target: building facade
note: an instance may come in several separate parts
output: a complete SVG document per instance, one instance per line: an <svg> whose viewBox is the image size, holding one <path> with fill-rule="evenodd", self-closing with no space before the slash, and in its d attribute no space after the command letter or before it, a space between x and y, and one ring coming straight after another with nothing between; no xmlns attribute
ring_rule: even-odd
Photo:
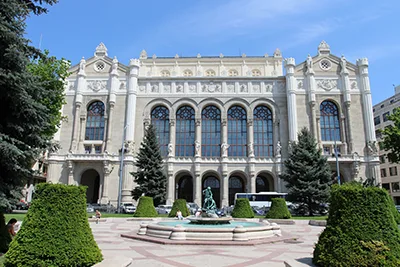
<svg viewBox="0 0 400 267"><path fill-rule="evenodd" d="M387 156L387 151L383 150L379 150L380 168L380 173L382 181L382 187L388 190L388 191L397 205L400 205L400 168L399 164L390 162ZM395 109L400 107L400 86L395 87L395 88L395 94L391 97L373 106L374 118L374 122L376 130L376 135L378 142L383 138L379 130L383 129L388 126L394 124L388 120L388 115L393 114Z"/></svg>
<svg viewBox="0 0 400 267"><path fill-rule="evenodd" d="M124 147L121 183L122 201L131 201L131 191L135 185L131 172L135 170L135 154L139 149L146 126L152 122L156 127L168 179L167 204L180 197L201 205L203 188L211 186L218 207L232 204L236 192L286 191L285 186L279 177L291 143L297 140L297 133L303 126L310 129L335 171L336 161L332 156L335 144L340 152L339 163L341 182L363 177L373 176L380 181L379 164L373 118L367 59L360 59L354 64L331 54L329 45L323 41L318 47L318 55L305 57L305 61L296 65L294 58L283 59L279 48L270 56L228 56L204 57L199 54L195 57L166 57L148 56L145 50L141 52L139 59L132 59L127 66L108 56L107 49L102 43L96 48L94 56L72 67L65 91L67 103L62 111L66 118L55 138L61 145L59 152L48 155L48 182L88 185L87 202L116 203L119 193L121 152Z"/></svg>

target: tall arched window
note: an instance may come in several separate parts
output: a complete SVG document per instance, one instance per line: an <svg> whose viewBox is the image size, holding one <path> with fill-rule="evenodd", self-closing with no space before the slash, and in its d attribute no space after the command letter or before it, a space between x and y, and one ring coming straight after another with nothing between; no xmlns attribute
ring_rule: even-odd
<svg viewBox="0 0 400 267"><path fill-rule="evenodd" d="M326 100L321 103L320 108L320 118L321 136L321 140L324 141L337 141L341 140L340 131L339 113L338 108L334 102Z"/></svg>
<svg viewBox="0 0 400 267"><path fill-rule="evenodd" d="M184 106L179 108L176 114L176 156L194 156L194 152L195 130L195 112L193 108L189 106Z"/></svg>
<svg viewBox="0 0 400 267"><path fill-rule="evenodd" d="M266 157L273 156L273 123L272 112L268 107L264 106L259 106L254 109L253 118L254 116L254 152L255 156L260 157Z"/></svg>
<svg viewBox="0 0 400 267"><path fill-rule="evenodd" d="M221 151L221 111L217 107L213 106L206 106L202 111L202 146L201 153L202 151L202 156L207 157L220 157Z"/></svg>
<svg viewBox="0 0 400 267"><path fill-rule="evenodd" d="M170 136L169 114L169 109L163 106L157 106L152 110L151 115L151 122L155 128L160 148L161 155L163 156L167 156L168 154L168 147Z"/></svg>
<svg viewBox="0 0 400 267"><path fill-rule="evenodd" d="M246 112L244 108L239 106L232 106L228 111L228 142L229 146L228 155L236 157L247 156L247 117Z"/></svg>
<svg viewBox="0 0 400 267"><path fill-rule="evenodd" d="M103 140L104 138L104 133L105 121L104 117L105 109L104 103L100 101L95 101L88 106L87 113L86 129L85 136L85 140Z"/></svg>

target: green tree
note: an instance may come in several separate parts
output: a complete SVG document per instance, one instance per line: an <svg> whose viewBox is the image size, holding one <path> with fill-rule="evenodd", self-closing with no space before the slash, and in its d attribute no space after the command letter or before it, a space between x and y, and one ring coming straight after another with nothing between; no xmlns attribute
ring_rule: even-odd
<svg viewBox="0 0 400 267"><path fill-rule="evenodd" d="M398 163L400 162L400 109L396 108L393 114L389 115L388 119L392 122L392 125L390 125L382 130L381 131L383 139L384 140L380 143L380 147L388 152L387 155L388 158L391 162Z"/></svg>
<svg viewBox="0 0 400 267"><path fill-rule="evenodd" d="M145 195L153 198L155 206L164 203L166 199L166 190L167 178L164 170L164 166L157 138L155 129L153 125L149 125L147 129L136 159L137 172L133 172L134 179L137 184L137 187L133 189L132 194L134 199L138 199L143 195Z"/></svg>
<svg viewBox="0 0 400 267"><path fill-rule="evenodd" d="M326 157L322 156L322 150L317 148L317 144L313 136L307 128L303 128L298 135L298 142L293 142L291 145L291 150L289 153L289 157L284 163L285 168L280 178L284 180L288 189L288 200L298 205L299 209L306 209L311 217L319 208L321 203L324 203L328 200L330 188L332 182L331 175L331 170Z"/></svg>

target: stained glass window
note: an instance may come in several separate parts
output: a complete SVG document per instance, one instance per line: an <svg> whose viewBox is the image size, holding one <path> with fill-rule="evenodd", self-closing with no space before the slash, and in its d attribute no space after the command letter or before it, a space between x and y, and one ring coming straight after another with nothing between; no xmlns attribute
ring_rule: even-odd
<svg viewBox="0 0 400 267"><path fill-rule="evenodd" d="M176 114L176 156L194 156L194 152L195 130L195 112L193 108L189 106L184 106L179 108Z"/></svg>
<svg viewBox="0 0 400 267"><path fill-rule="evenodd" d="M168 108L167 108L163 106L157 106L152 110L151 115L151 122L154 127L155 127L158 140L160 148L161 155L164 157L168 155L168 146L170 138L169 112Z"/></svg>
<svg viewBox="0 0 400 267"><path fill-rule="evenodd" d="M86 129L85 136L85 140L104 140L104 135L105 121L104 117L105 109L104 103L100 101L97 101L92 103L88 106L87 113Z"/></svg>
<svg viewBox="0 0 400 267"><path fill-rule="evenodd" d="M273 156L273 123L272 112L268 107L264 106L259 106L254 109L253 117L254 119L254 130L253 128L254 134L254 153L256 157L268 157Z"/></svg>
<svg viewBox="0 0 400 267"><path fill-rule="evenodd" d="M338 108L334 102L325 100L321 103L320 108L320 120L321 136L321 140L324 141L341 141L340 130L339 113Z"/></svg>
<svg viewBox="0 0 400 267"><path fill-rule="evenodd" d="M246 112L244 108L239 106L232 106L228 111L228 144L230 145L228 151L228 156L239 157L243 157L247 156L247 116Z"/></svg>
<svg viewBox="0 0 400 267"><path fill-rule="evenodd" d="M206 106L202 111L202 146L201 153L202 151L202 156L207 157L220 157L221 153L221 111L217 107L213 106Z"/></svg>

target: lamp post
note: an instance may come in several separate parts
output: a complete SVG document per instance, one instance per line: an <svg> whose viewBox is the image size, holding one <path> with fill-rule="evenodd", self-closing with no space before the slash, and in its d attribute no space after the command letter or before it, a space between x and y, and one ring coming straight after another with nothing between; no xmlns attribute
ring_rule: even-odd
<svg viewBox="0 0 400 267"><path fill-rule="evenodd" d="M338 158L339 154L337 150L337 144L335 139L334 144L334 153L336 160L336 165L337 177L338 185L340 185L340 174L339 163Z"/></svg>
<svg viewBox="0 0 400 267"><path fill-rule="evenodd" d="M121 147L121 157L120 162L119 179L118 198L117 205L117 209L118 213L121 213L121 206L122 190L123 172L124 163L124 159L125 145L124 147L126 135L126 130L128 126L128 124L124 126L123 135Z"/></svg>

